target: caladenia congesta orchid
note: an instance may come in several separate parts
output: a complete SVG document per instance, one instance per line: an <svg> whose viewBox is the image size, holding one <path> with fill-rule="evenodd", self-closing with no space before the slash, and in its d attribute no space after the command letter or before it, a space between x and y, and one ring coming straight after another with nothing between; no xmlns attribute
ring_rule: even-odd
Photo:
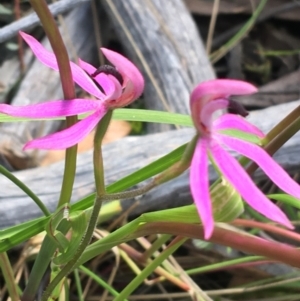
<svg viewBox="0 0 300 301"><path fill-rule="evenodd" d="M79 65L70 62L71 71L74 82L96 99L88 99L80 98L69 100L56 100L43 103L17 107L5 104L0 104L0 112L14 117L37 118L50 118L70 116L87 113L91 114L71 127L56 133L30 141L24 146L24 149L64 149L72 146L78 143L89 133L93 130L98 123L109 110L126 106L135 100L142 94L144 87L144 79L140 72L133 63L121 55L113 51L101 47L102 54L116 67L105 65L97 68L79 59ZM40 61L47 66L58 71L57 61L53 53L47 50L33 37L21 31L20 34Z"/></svg>
<svg viewBox="0 0 300 301"><path fill-rule="evenodd" d="M258 189L244 169L235 158L228 153L227 149L233 150L257 163L266 174L280 189L293 196L300 199L300 187L274 160L263 148L251 142L235 137L227 135L223 130L235 130L257 136L259 138L264 138L264 134L257 128L248 122L243 117L235 115L237 114L245 116L245 111L242 106L230 99L230 95L242 95L255 93L258 90L252 85L243 81L233 80L212 80L198 85L191 94L190 102L192 118L199 137L197 141L191 163L190 172L190 186L193 198L205 230L205 238L208 239L212 236L214 226L213 213L209 188L209 178L208 167L209 159L222 175L226 181L230 183L249 205L261 214L273 221L283 225L289 228L294 228L283 212ZM214 120L213 115L214 111L230 108L235 114L225 114Z"/></svg>
<svg viewBox="0 0 300 301"><path fill-rule="evenodd" d="M126 106L136 99L142 94L144 87L144 80L139 70L127 59L121 55L113 51L104 48L100 48L104 55L115 67L106 65L97 69L86 62L79 60L79 65L69 62L73 80L84 90L94 97L93 99L78 98L69 100L56 100L43 103L19 107L15 107L7 104L0 104L0 113L6 114L17 117L36 118L50 118L88 113L92 113L91 114L71 127L56 133L30 141L25 145L24 149L34 148L43 149L63 149L68 148L76 144L95 128L93 161L94 165L94 173L96 193L94 204L92 208L89 220L84 233L76 250L72 257L55 276L48 286L43 296L43 300L47 300L51 293L63 278L71 271L91 240L95 227L96 227L102 203L106 194L101 146L103 138L111 118L113 109ZM36 39L29 35L22 32L20 34L40 61L47 66L55 70L59 69L55 55L51 52L45 49ZM47 258L42 258L45 261L44 268L47 264Z"/></svg>

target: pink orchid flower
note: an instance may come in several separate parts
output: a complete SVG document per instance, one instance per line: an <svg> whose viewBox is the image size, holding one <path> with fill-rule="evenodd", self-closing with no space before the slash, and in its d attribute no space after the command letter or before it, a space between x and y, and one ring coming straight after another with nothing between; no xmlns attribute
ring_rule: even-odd
<svg viewBox="0 0 300 301"><path fill-rule="evenodd" d="M229 95L242 95L254 93L258 90L252 85L243 81L233 80L212 80L198 85L191 94L190 103L193 122L199 134L199 139L197 143L191 164L190 173L190 186L192 195L204 227L204 233L205 239L209 239L212 234L214 226L209 188L209 178L208 167L209 157L211 158L224 177L237 191L250 206L266 217L289 228L294 228L285 214L258 189L244 169L235 158L230 155L226 149L230 149L235 151L257 163L266 174L280 189L293 196L300 199L300 187L273 159L264 149L253 143L242 140L238 138L226 135L219 130L223 130L233 129L256 135L262 138L264 136L262 132L254 126L246 121L242 117L232 114L225 114L213 121L213 113L219 109L232 108L242 115L245 111L241 110L241 106L229 99Z"/></svg>
<svg viewBox="0 0 300 301"><path fill-rule="evenodd" d="M140 72L133 63L121 55L113 51L101 47L102 53L115 67L105 65L98 69L80 59L79 66L72 62L70 64L73 80L77 84L84 90L97 99L86 99L78 98L70 100L58 100L25 106L16 107L5 104L0 104L0 113L2 113L16 117L35 118L49 118L75 115L92 112L89 116L70 127L59 132L40 138L29 141L24 147L24 149L30 149L34 148L45 149L64 149L73 146L83 139L87 134L91 132L104 115L111 109L122 107L128 105L142 94L144 87L144 79ZM30 47L38 59L47 66L58 71L58 67L55 55L47 50L33 37L21 31L20 34Z"/></svg>

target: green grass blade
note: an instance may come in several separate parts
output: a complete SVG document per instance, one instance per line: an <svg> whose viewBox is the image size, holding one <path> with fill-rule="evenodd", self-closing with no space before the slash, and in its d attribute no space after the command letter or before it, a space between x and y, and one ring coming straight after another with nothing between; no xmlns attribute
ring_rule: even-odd
<svg viewBox="0 0 300 301"><path fill-rule="evenodd" d="M6 229L0 231L0 252L4 252L34 236L41 232L45 229L45 226L49 218L50 217L42 217L10 228Z"/></svg>
<svg viewBox="0 0 300 301"><path fill-rule="evenodd" d="M193 126L191 118L189 115L178 114L160 111L139 109L122 108L124 109L118 109L114 110L113 115L113 119L118 120L136 121L145 122L172 124L181 126L185 126L189 127ZM34 119L28 118L21 118L9 116L4 114L0 114L0 122L20 122L50 120L65 120L65 117L55 118L38 118ZM79 119L82 119L88 115L84 114L79 116Z"/></svg>
<svg viewBox="0 0 300 301"><path fill-rule="evenodd" d="M6 229L0 230L0 252L4 252L21 243L27 240L31 237L40 233L45 230L46 225L50 218L51 217L41 217ZM103 205L102 209L100 213L100 219L103 223L112 216L121 212L122 208L119 201L113 201ZM83 209L87 209L89 207L88 205Z"/></svg>
<svg viewBox="0 0 300 301"><path fill-rule="evenodd" d="M191 118L189 115L178 114L161 111L150 110L138 109L116 109L113 114L113 119L120 120L134 121L147 122L159 123L172 124L182 126L192 127L193 125Z"/></svg>
<svg viewBox="0 0 300 301"><path fill-rule="evenodd" d="M176 162L180 160L186 146L186 143L168 154L137 171L108 186L106 191L109 193L119 192L139 183L161 172ZM43 231L48 220L48 218L39 218L32 221L26 222L20 225L9 228L8 229L0 230L0 252L5 251L18 244ZM94 193L77 202L71 206L71 211L84 210L92 206L94 199ZM106 214L105 211L106 205L104 205L100 214ZM109 208L107 215L111 215L114 214ZM120 208L118 206L117 211L119 212Z"/></svg>
<svg viewBox="0 0 300 301"><path fill-rule="evenodd" d="M287 194L268 194L267 197L283 203L294 207L300 209L300 203L299 199L296 198Z"/></svg>
<svg viewBox="0 0 300 301"><path fill-rule="evenodd" d="M147 265L142 272L135 277L123 290L114 300L115 301L122 301L129 297L130 297L130 295L149 275L171 255L181 246L186 239L181 239L180 241L167 248L157 257L151 262L147 264ZM198 299L201 300L201 301L206 299Z"/></svg>
<svg viewBox="0 0 300 301"><path fill-rule="evenodd" d="M266 258L267 257L259 256L248 256L240 258L239 258L216 263L187 270L186 271L187 275L199 274L209 272L229 267L233 267L240 264L252 262L265 260Z"/></svg>
<svg viewBox="0 0 300 301"><path fill-rule="evenodd" d="M97 275L85 267L84 266L80 266L79 269L95 281L101 286L105 289L111 293L111 295L116 297L120 295L119 294L114 288L109 285ZM123 299L124 301L128 301L127 299Z"/></svg>
<svg viewBox="0 0 300 301"><path fill-rule="evenodd" d="M254 25L257 19L265 6L267 2L267 0L261 0L258 5L256 9L249 20L242 27L237 34L232 37L227 43L211 54L210 59L212 63L216 62L221 58L229 51L239 43L242 38L244 38Z"/></svg>
<svg viewBox="0 0 300 301"><path fill-rule="evenodd" d="M21 181L5 168L1 165L0 166L0 173L3 175L12 182L30 197L36 204L41 210L44 214L45 216L49 216L51 214L50 213L46 207L36 194L35 194Z"/></svg>
<svg viewBox="0 0 300 301"><path fill-rule="evenodd" d="M187 144L184 144L168 154L140 169L112 184L107 186L107 193L113 193L120 192L133 186L163 171L175 163L179 161L184 151ZM95 194L92 194L78 202L73 205L71 209L78 210L82 210L86 208L86 206L91 206L94 200Z"/></svg>

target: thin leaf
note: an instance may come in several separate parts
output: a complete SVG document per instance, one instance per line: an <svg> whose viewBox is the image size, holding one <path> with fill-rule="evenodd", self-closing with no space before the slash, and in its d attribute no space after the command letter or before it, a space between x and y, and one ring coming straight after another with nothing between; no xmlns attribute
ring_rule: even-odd
<svg viewBox="0 0 300 301"><path fill-rule="evenodd" d="M286 194L268 194L267 197L283 203L294 207L300 209L300 203L299 199L296 198L290 195Z"/></svg>
<svg viewBox="0 0 300 301"><path fill-rule="evenodd" d="M168 154L133 173L119 180L112 184L107 186L107 193L113 193L120 192L133 186L163 171L175 163L179 161L185 149L186 143ZM72 209L77 210L84 210L87 206L91 206L94 200L95 194L91 194L77 203L72 206Z"/></svg>
<svg viewBox="0 0 300 301"><path fill-rule="evenodd" d="M172 124L183 126L192 127L193 125L191 118L189 115L178 114L161 111L150 110L136 109L119 109L114 111L113 119L120 120L134 121L147 122L159 123Z"/></svg>
<svg viewBox="0 0 300 301"><path fill-rule="evenodd" d="M258 145L262 145L262 140L257 136L253 134L248 133L241 131L233 129L228 129L230 130L220 130L219 132L226 135L238 138L239 139L247 141Z"/></svg>
<svg viewBox="0 0 300 301"><path fill-rule="evenodd" d="M159 111L152 110L136 109L115 109L113 115L113 119L118 120L134 121L147 122L159 123L172 124L183 126L192 127L193 125L192 121L189 115L178 114ZM3 114L0 114L0 122L24 122L28 121L57 120L64 120L64 117L52 118L36 118L38 119L20 118L14 117ZM84 118L88 115L84 114L79 116L79 120Z"/></svg>
<svg viewBox="0 0 300 301"><path fill-rule="evenodd" d="M210 55L210 59L212 63L216 62L221 58L229 51L239 43L247 34L252 28L257 20L257 19L265 6L267 2L267 0L264 0L260 1L256 9L253 13L251 17L242 27L230 40L217 50Z"/></svg>
<svg viewBox="0 0 300 301"><path fill-rule="evenodd" d="M107 192L112 193L119 192L129 188L161 172L178 161L179 161L185 149L186 143L168 154L137 171L123 178L107 187ZM7 229L0 230L0 252L5 251L35 235L43 231L49 218L42 217ZM91 194L78 202L71 206L71 211L84 210L92 206L95 195ZM111 206L112 202L111 202L104 205L101 211L101 215L105 214L111 217L112 213ZM121 210L120 206L116 206L116 210L117 214ZM109 206L109 209L105 211L106 206Z"/></svg>

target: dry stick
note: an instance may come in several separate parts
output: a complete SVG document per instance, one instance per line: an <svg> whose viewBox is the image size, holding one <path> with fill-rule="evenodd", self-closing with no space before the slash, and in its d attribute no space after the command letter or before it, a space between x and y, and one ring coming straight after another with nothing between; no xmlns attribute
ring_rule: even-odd
<svg viewBox="0 0 300 301"><path fill-rule="evenodd" d="M153 273L157 274L159 277L163 277L177 286L184 290L189 290L189 286L184 282L165 269L160 266L153 270ZM150 264L151 260L148 260L144 261L141 253L137 251L132 247L127 244L123 243L118 247L123 250L134 263L138 262L141 265L145 267ZM146 282L150 283L151 281L146 278L145 281Z"/></svg>
<svg viewBox="0 0 300 301"><path fill-rule="evenodd" d="M23 41L20 35L17 36L18 42L18 53L20 65L21 74L23 74L25 69L24 62L24 60L23 55L24 57ZM21 16L20 7L20 0L15 0L14 7L14 12L16 21L17 20L19 20Z"/></svg>
<svg viewBox="0 0 300 301"><path fill-rule="evenodd" d="M220 0L215 0L213 6L211 18L209 28L206 46L206 51L207 55L209 55L211 51L211 49L213 37L215 27L218 13Z"/></svg>
<svg viewBox="0 0 300 301"><path fill-rule="evenodd" d="M163 93L158 82L153 74L150 67L148 63L145 59L142 53L138 47L131 33L124 22L122 18L122 17L114 4L111 0L105 0L112 12L115 16L116 19L120 25L129 41L134 49L136 54L140 61L143 67L154 87L162 103L166 110L166 111L171 112L171 110Z"/></svg>
<svg viewBox="0 0 300 301"><path fill-rule="evenodd" d="M261 0L258 4L250 19L244 24L234 37L233 37L225 44L211 54L210 58L211 62L215 63L216 62L220 59L240 42L245 36L253 27L255 24L256 20L265 6L268 0Z"/></svg>
<svg viewBox="0 0 300 301"><path fill-rule="evenodd" d="M288 3L281 5L277 7L271 8L269 10L263 11L261 15L257 18L256 23L256 25L259 24L276 15L293 9L297 7L299 7L299 3L295 1L295 2ZM235 35L241 28L244 24L244 23L231 28L213 40L212 47L214 48L218 47L222 45L229 39Z"/></svg>
<svg viewBox="0 0 300 301"><path fill-rule="evenodd" d="M17 35L19 31L25 31L30 29L34 27L39 24L40 24L40 20L35 12L21 19L1 28L0 31L0 43L4 42ZM48 6L53 16L64 13L65 12L80 4L81 3L88 2L91 0L62 0Z"/></svg>
<svg viewBox="0 0 300 301"><path fill-rule="evenodd" d="M92 14L94 29L96 44L98 48L102 47L103 43L102 42L101 34L100 29L99 31L101 25L100 23L100 19L98 16L96 2L96 0L92 0L91 3L92 10ZM105 64L105 60L103 55L99 48L97 52L98 53L100 65L104 65Z"/></svg>
<svg viewBox="0 0 300 301"><path fill-rule="evenodd" d="M9 297L10 297L12 301L18 301L19 299L19 295L17 283L16 283L13 270L10 263L9 259L6 252L2 252L4 253L0 253L0 270L2 270L2 272L7 289L9 293Z"/></svg>
<svg viewBox="0 0 300 301"><path fill-rule="evenodd" d="M270 141L269 143L265 145L264 149L268 154L272 155L290 139L299 131L300 125L299 112L300 114L300 106L296 108L282 120L267 134L266 139ZM250 175L254 173L258 167L257 163L252 162L246 169L247 173Z"/></svg>

